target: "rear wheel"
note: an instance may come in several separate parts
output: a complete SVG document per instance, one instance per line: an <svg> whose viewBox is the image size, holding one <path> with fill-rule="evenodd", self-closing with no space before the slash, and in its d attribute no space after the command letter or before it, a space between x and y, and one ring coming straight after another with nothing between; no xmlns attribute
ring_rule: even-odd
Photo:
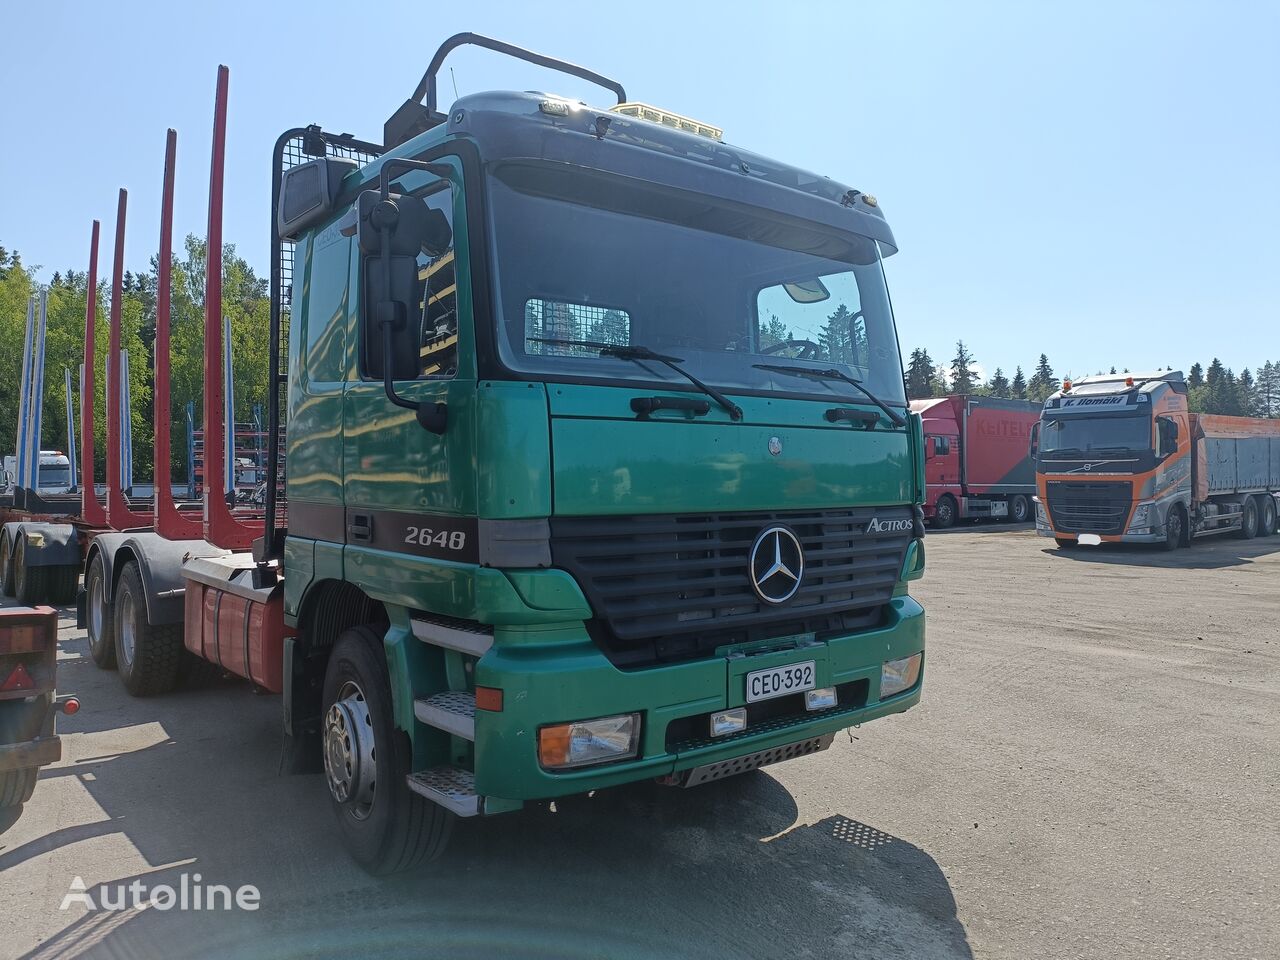
<svg viewBox="0 0 1280 960"><path fill-rule="evenodd" d="M1240 528L1237 535L1241 539L1252 539L1258 535L1259 522L1258 507L1254 499L1250 497L1244 501Z"/></svg>
<svg viewBox="0 0 1280 960"><path fill-rule="evenodd" d="M949 494L945 494L940 498L935 506L934 517L934 525L940 529L950 528L956 521L958 510L955 499Z"/></svg>
<svg viewBox="0 0 1280 960"><path fill-rule="evenodd" d="M346 848L359 865L374 875L390 874L436 858L445 850L455 817L450 812L408 789L406 777L410 770L408 741L395 727L392 716L390 683L381 639L371 627L363 626L345 630L336 643L327 667L323 699L323 758L331 802Z"/></svg>
<svg viewBox="0 0 1280 960"><path fill-rule="evenodd" d="M1277 519L1277 512L1275 499L1267 493L1259 497L1260 506L1259 515L1259 536L1270 536L1276 533Z"/></svg>
<svg viewBox="0 0 1280 960"><path fill-rule="evenodd" d="M0 772L0 808L11 807L21 808L31 797L36 783L38 768L34 767L27 767L20 769Z"/></svg>
<svg viewBox="0 0 1280 960"><path fill-rule="evenodd" d="M1166 538L1162 545L1166 551L1171 551L1184 545L1186 532L1186 524L1181 506L1174 506L1170 510L1166 520Z"/></svg>
<svg viewBox="0 0 1280 960"><path fill-rule="evenodd" d="M48 568L40 566L32 566L27 563L27 541L25 537L19 537L15 551L14 572L15 595L20 602L31 607L45 602L47 598L48 588L47 580Z"/></svg>
<svg viewBox="0 0 1280 960"><path fill-rule="evenodd" d="M7 532L0 534L0 595L7 596L13 595L14 587L13 553L11 540Z"/></svg>
<svg viewBox="0 0 1280 960"><path fill-rule="evenodd" d="M114 635L114 610L108 605L105 579L104 562L101 554L95 552L85 576L87 633L90 656L95 665L103 669L115 669L116 657Z"/></svg>
<svg viewBox="0 0 1280 960"><path fill-rule="evenodd" d="M114 605L114 640L119 673L127 691L134 696L146 696L168 692L175 686L183 651L181 624L151 625L147 618L144 588L136 562L130 561L124 567L117 587Z"/></svg>
<svg viewBox="0 0 1280 960"><path fill-rule="evenodd" d="M1023 523L1027 521L1030 513L1030 506L1027 497L1020 495L1016 495L1009 500L1008 513L1008 519L1012 522L1019 523Z"/></svg>

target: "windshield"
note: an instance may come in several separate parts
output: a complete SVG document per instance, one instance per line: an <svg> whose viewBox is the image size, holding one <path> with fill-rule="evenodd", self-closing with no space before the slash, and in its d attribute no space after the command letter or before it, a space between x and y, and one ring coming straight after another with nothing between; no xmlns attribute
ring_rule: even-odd
<svg viewBox="0 0 1280 960"><path fill-rule="evenodd" d="M599 344L634 345L679 358L681 369L723 389L863 400L857 389L837 380L812 379L758 368L755 364L770 363L829 370L834 366L888 403L905 404L899 350L879 253L874 241L745 205L709 204L705 197L592 171L521 161L501 164L490 182L502 359L511 369L561 379L658 382L670 389L686 389L687 381L671 368L652 361L625 362L601 353Z"/></svg>
<svg viewBox="0 0 1280 960"><path fill-rule="evenodd" d="M70 466L48 466L42 465L39 469L39 478L38 483L40 488L67 487L70 483Z"/></svg>
<svg viewBox="0 0 1280 960"><path fill-rule="evenodd" d="M1054 453L1079 454L1149 451L1152 445L1150 419L1146 416L1113 416L1109 417L1063 417L1045 420L1042 427L1040 446L1042 456Z"/></svg>

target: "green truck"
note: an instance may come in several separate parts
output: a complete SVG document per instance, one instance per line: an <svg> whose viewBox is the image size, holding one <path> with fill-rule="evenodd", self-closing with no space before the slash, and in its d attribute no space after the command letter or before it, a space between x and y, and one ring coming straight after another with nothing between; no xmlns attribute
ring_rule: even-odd
<svg viewBox="0 0 1280 960"><path fill-rule="evenodd" d="M414 95L388 120L381 145L299 127L277 141L273 190L272 373L282 388L271 404L264 518L207 495L203 519L205 555L183 561L185 650L283 694L286 754L293 769L323 768L342 836L355 859L375 874L401 869L442 851L454 816L494 815L533 802L652 778L685 788L827 748L837 730L912 708L922 695L924 612L907 587L924 572L921 421L907 410L899 348L881 261L896 245L876 198L840 183L725 144L714 126L627 99L620 84L586 70L471 33L446 41ZM542 93L486 92L437 110L435 78L448 51L469 42L602 84L619 102L606 110ZM172 686L174 630L147 622L144 584L168 578L126 569L150 564L147 533L97 593L138 693ZM218 450L221 345L216 317L206 341L205 449ZM218 491L225 477L209 457L205 488Z"/></svg>

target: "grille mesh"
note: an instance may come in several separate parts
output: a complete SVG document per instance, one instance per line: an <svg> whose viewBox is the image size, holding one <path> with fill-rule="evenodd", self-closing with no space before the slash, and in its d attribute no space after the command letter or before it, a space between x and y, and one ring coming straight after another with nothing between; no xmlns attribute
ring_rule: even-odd
<svg viewBox="0 0 1280 960"><path fill-rule="evenodd" d="M1129 482L1084 482L1048 481L1046 489L1048 506L1054 529L1063 532L1078 533L1121 534L1131 506L1131 486Z"/></svg>
<svg viewBox="0 0 1280 960"><path fill-rule="evenodd" d="M595 613L591 634L619 666L703 657L723 644L797 634L859 629L876 623L895 585L911 535L911 530L867 533L871 520L911 520L909 506L798 512L666 515L551 519L552 562L575 575ZM748 553L759 532L776 523L795 531L806 553L803 582L793 599L781 607L765 604L753 591L748 572Z"/></svg>

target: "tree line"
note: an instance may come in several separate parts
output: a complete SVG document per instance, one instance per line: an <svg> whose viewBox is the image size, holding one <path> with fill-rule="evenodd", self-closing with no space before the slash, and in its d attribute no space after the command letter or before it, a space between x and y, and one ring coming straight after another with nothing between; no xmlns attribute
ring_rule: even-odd
<svg viewBox="0 0 1280 960"><path fill-rule="evenodd" d="M987 381L982 381L974 369L975 358L961 339L956 345L955 357L948 363L936 363L925 347L911 350L905 370L906 389L910 400L964 394L1028 400L1039 403L1061 388L1062 382L1056 375L1047 355L1041 353L1028 378L1019 364L1011 378L998 366ZM1238 376L1215 356L1206 370L1199 362L1193 364L1187 374L1189 408L1196 413L1273 418L1280 418L1280 361L1265 361L1257 367L1256 374L1246 367ZM1130 372L1110 367L1109 374Z"/></svg>
<svg viewBox="0 0 1280 960"><path fill-rule="evenodd" d="M71 269L55 272L47 288L45 372L41 445L43 449L68 450L63 368L71 370L77 431L79 427L79 367L84 359L84 326L88 295L93 294L96 303L94 398L95 475L100 483L105 476L106 360L109 344L110 278L103 279L89 292L87 272ZM194 401L197 424L202 416L204 308L206 243L192 234L171 263L171 449L170 478L179 482L187 477L186 403ZM222 315L230 320L237 421L248 421L255 405L267 403L269 302L267 282L236 254L234 244L223 245ZM125 272L121 308L121 345L130 355L129 380L135 478L144 483L153 476L154 356L159 259L153 254L147 272ZM0 357L9 358L12 369L0 375L0 453L11 456L16 448L20 374L29 299L41 291L35 279L38 268L24 265L20 252L0 247ZM100 257L99 272L109 274L110 254Z"/></svg>

